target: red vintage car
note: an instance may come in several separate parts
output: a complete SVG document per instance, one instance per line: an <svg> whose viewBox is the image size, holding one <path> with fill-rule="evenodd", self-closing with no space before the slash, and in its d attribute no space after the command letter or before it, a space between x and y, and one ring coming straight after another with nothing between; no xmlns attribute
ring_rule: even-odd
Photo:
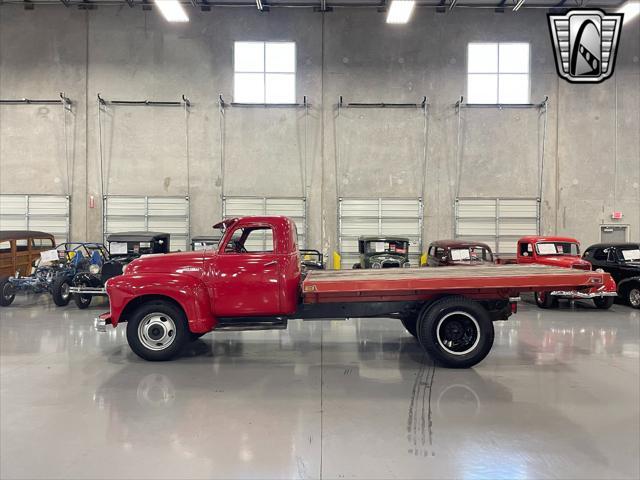
<svg viewBox="0 0 640 480"><path fill-rule="evenodd" d="M575 239L570 237L548 236L525 236L518 240L517 249L517 264L538 264L582 270L592 270L592 264L580 257L580 243ZM577 292L569 290L539 291L534 293L536 304L542 308L553 308L558 306L558 299L592 299L596 307L602 309L608 309L613 305L616 287L614 280L610 277L607 285L595 287L586 292Z"/></svg>
<svg viewBox="0 0 640 480"><path fill-rule="evenodd" d="M144 256L129 263L122 275L109 279L106 284L111 311L96 318L96 328L100 331L127 321L127 340L133 351L146 360L168 360L177 356L188 342L212 330L248 330L285 329L289 319L329 319L356 317L385 317L401 320L403 325L438 362L449 367L470 367L481 361L490 351L494 338L493 321L506 320L516 310L515 303L520 292L563 290L585 291L612 283L607 273L536 266L418 268L302 272L295 223L288 217L264 217L230 218L215 226L224 230L221 242L215 250Z"/></svg>

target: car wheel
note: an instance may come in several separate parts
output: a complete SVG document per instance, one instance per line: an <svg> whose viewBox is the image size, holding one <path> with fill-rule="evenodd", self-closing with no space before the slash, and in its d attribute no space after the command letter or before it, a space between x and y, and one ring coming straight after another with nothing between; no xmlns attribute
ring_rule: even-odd
<svg viewBox="0 0 640 480"><path fill-rule="evenodd" d="M628 290L628 294L627 299L630 306L637 309L640 309L640 285L634 285Z"/></svg>
<svg viewBox="0 0 640 480"><path fill-rule="evenodd" d="M401 320L402 324L405 328L412 336L417 338L417 316L413 316L415 317L402 317Z"/></svg>
<svg viewBox="0 0 640 480"><path fill-rule="evenodd" d="M15 298L15 288L10 282L8 278L0 280L0 306L7 306L11 305Z"/></svg>
<svg viewBox="0 0 640 480"><path fill-rule="evenodd" d="M128 320L127 325L127 338L130 348L141 358L151 361L165 361L173 359L180 354L185 345L192 340L192 335L188 328L187 320L183 311L171 303L163 301L153 301L140 305Z"/></svg>
<svg viewBox="0 0 640 480"><path fill-rule="evenodd" d="M361 264L357 263L355 264L353 264L352 269L361 269Z"/></svg>
<svg viewBox="0 0 640 480"><path fill-rule="evenodd" d="M89 307L91 303L92 299L92 295L84 294L76 294L78 293L72 295L75 303L79 309L85 309ZM76 286L80 287L88 287L83 283Z"/></svg>
<svg viewBox="0 0 640 480"><path fill-rule="evenodd" d="M54 302L57 306L67 306L71 299L71 295L70 291L71 283L67 277L63 276L59 276L59 277L55 279L51 288L51 291Z"/></svg>
<svg viewBox="0 0 640 480"><path fill-rule="evenodd" d="M608 309L613 305L614 301L614 297L608 296L606 297L596 297L593 299L595 306L599 309L607 310Z"/></svg>
<svg viewBox="0 0 640 480"><path fill-rule="evenodd" d="M493 324L487 311L482 305L465 297L451 296L438 300L423 310L418 321L417 330L418 339L423 348L429 353L434 360L446 367L455 368L468 368L478 363L484 359L492 348L494 337L494 331Z"/></svg>
<svg viewBox="0 0 640 480"><path fill-rule="evenodd" d="M558 304L558 299L547 293L549 292L534 292L534 296L536 304L539 308L548 309L553 308L557 308Z"/></svg>

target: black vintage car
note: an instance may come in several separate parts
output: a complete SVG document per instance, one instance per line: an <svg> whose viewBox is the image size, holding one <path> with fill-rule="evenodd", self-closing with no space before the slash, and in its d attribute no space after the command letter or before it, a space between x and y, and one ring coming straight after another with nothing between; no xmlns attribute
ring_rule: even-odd
<svg viewBox="0 0 640 480"><path fill-rule="evenodd" d="M634 308L640 309L640 244L636 243L603 243L593 245L587 248L583 254L583 258L591 263L594 269L601 269L611 274L617 285L617 290L619 297L626 301Z"/></svg>
<svg viewBox="0 0 640 480"><path fill-rule="evenodd" d="M410 267L409 256L409 239L404 237L388 236L361 236L358 240L358 246L360 258L359 263L354 264L352 268L357 269Z"/></svg>
<svg viewBox="0 0 640 480"><path fill-rule="evenodd" d="M104 284L108 279L122 274L124 266L142 255L149 254L168 253L170 246L170 237L169 233L149 232L127 232L108 235L107 240L109 255L109 259L100 266L96 265L90 265L89 270L75 274L70 291L78 308L84 309L89 306L94 295L106 295Z"/></svg>

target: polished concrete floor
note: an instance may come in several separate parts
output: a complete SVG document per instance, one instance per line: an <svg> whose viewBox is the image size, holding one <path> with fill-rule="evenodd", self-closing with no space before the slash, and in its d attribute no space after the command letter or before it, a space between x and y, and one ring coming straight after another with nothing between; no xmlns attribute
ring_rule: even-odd
<svg viewBox="0 0 640 480"><path fill-rule="evenodd" d="M170 363L147 363L135 357L127 347L124 327L101 335L92 330L92 317L105 309L103 304L82 312L73 305L60 309L44 298L18 298L12 307L0 309L0 428L0 478L115 478L119 479L210 478L316 478L335 479L430 478L499 479L550 478L637 479L640 475L639 311L618 304L606 313L581 304L547 312L525 303L512 321L496 324L496 345L487 359L472 370L451 370L435 367L397 321L377 319L324 322L291 322L288 331L212 333L193 343L185 357Z"/></svg>

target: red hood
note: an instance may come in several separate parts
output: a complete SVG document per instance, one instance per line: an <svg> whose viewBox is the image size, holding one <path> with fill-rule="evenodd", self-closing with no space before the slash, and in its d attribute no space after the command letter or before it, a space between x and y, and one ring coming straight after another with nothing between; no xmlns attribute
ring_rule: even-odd
<svg viewBox="0 0 640 480"><path fill-rule="evenodd" d="M560 255L558 256L550 255L548 256L538 256L536 259L536 263L553 266L557 266L567 268L580 268L586 270L591 270L591 266L590 262L582 259L578 256L568 255Z"/></svg>
<svg viewBox="0 0 640 480"><path fill-rule="evenodd" d="M213 253L209 251L196 251L194 252L180 252L168 254L159 254L145 255L129 263L125 269L126 275L154 272L173 273L186 273L191 272L192 275L202 271L203 263L205 256L209 256Z"/></svg>

